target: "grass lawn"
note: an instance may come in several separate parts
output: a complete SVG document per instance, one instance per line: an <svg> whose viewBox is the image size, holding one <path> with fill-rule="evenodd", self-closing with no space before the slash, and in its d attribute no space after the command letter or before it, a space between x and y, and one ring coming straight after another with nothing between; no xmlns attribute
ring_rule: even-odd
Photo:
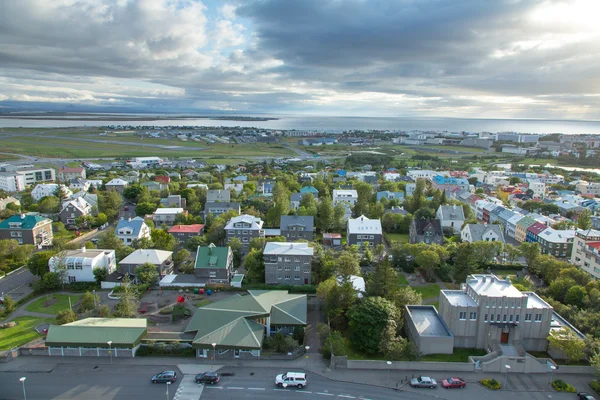
<svg viewBox="0 0 600 400"><path fill-rule="evenodd" d="M422 294L423 301L424 300L430 298L438 297L440 292L440 287L439 285L434 283L435 284L431 284L424 286L416 286L412 287L413 290L417 292Z"/></svg>
<svg viewBox="0 0 600 400"><path fill-rule="evenodd" d="M386 233L385 236L387 240L391 242L393 241L403 243L408 243L409 241L409 234L391 233Z"/></svg>
<svg viewBox="0 0 600 400"><path fill-rule="evenodd" d="M48 296L44 296L35 301L27 306L26 309L27 311L43 313L48 314L56 314L61 311L65 309L69 308L69 296L73 306L78 302L83 295L78 294L70 295L58 294L54 294L49 296L55 300L55 302L47 307L46 308L45 304L48 300Z"/></svg>
<svg viewBox="0 0 600 400"><path fill-rule="evenodd" d="M403 274L399 272L397 275L398 277L398 284L401 285L408 285L409 283L407 279Z"/></svg>
<svg viewBox="0 0 600 400"><path fill-rule="evenodd" d="M459 348L454 348L453 354L434 354L426 355L422 356L421 361L451 362L468 362L468 356L483 356L487 354L486 350L481 349Z"/></svg>
<svg viewBox="0 0 600 400"><path fill-rule="evenodd" d="M194 304L195 307L203 307L211 303L212 303L212 301L208 299L203 299L195 303Z"/></svg>
<svg viewBox="0 0 600 400"><path fill-rule="evenodd" d="M28 316L22 316L10 321L18 322L16 327L0 330L0 350L9 350L27 343L37 338L43 336L35 331L35 327L44 323L55 323L54 319Z"/></svg>
<svg viewBox="0 0 600 400"><path fill-rule="evenodd" d="M386 357L382 354L368 355L360 351L359 351L352 347L348 340L346 340L346 347L348 354L348 359L355 360L386 360Z"/></svg>

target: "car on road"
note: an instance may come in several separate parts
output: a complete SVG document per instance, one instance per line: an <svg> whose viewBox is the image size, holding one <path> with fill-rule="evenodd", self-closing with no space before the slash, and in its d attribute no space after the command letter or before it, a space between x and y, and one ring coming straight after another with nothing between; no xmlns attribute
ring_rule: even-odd
<svg viewBox="0 0 600 400"><path fill-rule="evenodd" d="M195 377L195 381L196 383L200 383L215 384L219 382L219 377L217 372L216 372L209 371L204 373L198 374Z"/></svg>
<svg viewBox="0 0 600 400"><path fill-rule="evenodd" d="M306 373L290 372L286 373L277 375L275 379L275 384L280 387L286 387L295 386L298 388L304 388L307 384Z"/></svg>
<svg viewBox="0 0 600 400"><path fill-rule="evenodd" d="M586 392L578 392L577 395L578 400L595 400L595 398L593 396Z"/></svg>
<svg viewBox="0 0 600 400"><path fill-rule="evenodd" d="M177 375L175 371L171 370L166 370L168 371L163 371L153 376L151 380L154 383L158 383L175 382L177 377Z"/></svg>
<svg viewBox="0 0 600 400"><path fill-rule="evenodd" d="M463 379L455 377L452 377L442 380L442 386L447 389L452 388L465 388L466 384L466 383Z"/></svg>
<svg viewBox="0 0 600 400"><path fill-rule="evenodd" d="M437 383L435 379L425 376L419 376L419 377L411 379L410 384L412 387L419 388L435 388L437 387Z"/></svg>
<svg viewBox="0 0 600 400"><path fill-rule="evenodd" d="M125 206L124 209L124 211L129 211L129 207L127 206Z"/></svg>

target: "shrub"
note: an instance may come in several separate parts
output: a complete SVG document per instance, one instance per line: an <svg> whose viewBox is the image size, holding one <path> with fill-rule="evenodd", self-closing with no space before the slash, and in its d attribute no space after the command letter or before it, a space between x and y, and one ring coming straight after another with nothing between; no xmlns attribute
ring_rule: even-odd
<svg viewBox="0 0 600 400"><path fill-rule="evenodd" d="M344 356L348 354L346 344L346 340L339 331L331 331L324 344L321 350L324 359L330 359L332 353L337 356Z"/></svg>
<svg viewBox="0 0 600 400"><path fill-rule="evenodd" d="M560 392L564 392L573 393L577 392L575 388L569 384L561 380L554 380L552 383L553 388L557 391Z"/></svg>
<svg viewBox="0 0 600 400"><path fill-rule="evenodd" d="M98 306L97 313L99 317L101 317L106 318L104 317L109 317L111 311L109 306L107 305L103 305L99 307Z"/></svg>
<svg viewBox="0 0 600 400"><path fill-rule="evenodd" d="M195 357L196 353L195 349L188 347L184 347L180 345L176 344L150 344L140 346L136 352L136 356L174 356Z"/></svg>
<svg viewBox="0 0 600 400"><path fill-rule="evenodd" d="M499 390L501 386L499 382L497 380L493 379L482 379L480 382L482 385L490 389L495 390Z"/></svg>
<svg viewBox="0 0 600 400"><path fill-rule="evenodd" d="M305 334L305 330L304 327L302 327L298 326L294 328L293 337L293 339L297 341L299 343L304 343Z"/></svg>
<svg viewBox="0 0 600 400"><path fill-rule="evenodd" d="M600 394L600 381L596 380L594 380L589 383L590 387L598 394Z"/></svg>
<svg viewBox="0 0 600 400"><path fill-rule="evenodd" d="M164 315L170 314L174 311L173 310L171 307L167 307L160 310L159 309L159 314Z"/></svg>
<svg viewBox="0 0 600 400"><path fill-rule="evenodd" d="M78 320L77 316L73 311L69 309L67 309L60 311L57 315L56 320L58 325L62 325L76 321Z"/></svg>

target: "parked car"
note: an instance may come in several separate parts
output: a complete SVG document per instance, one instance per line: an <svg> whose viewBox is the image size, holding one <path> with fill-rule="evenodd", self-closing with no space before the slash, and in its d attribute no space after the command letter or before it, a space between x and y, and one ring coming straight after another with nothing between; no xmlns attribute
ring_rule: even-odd
<svg viewBox="0 0 600 400"><path fill-rule="evenodd" d="M466 386L466 382L463 379L455 377L451 377L451 378L444 379L442 382L442 386L447 389L452 388L463 388Z"/></svg>
<svg viewBox="0 0 600 400"><path fill-rule="evenodd" d="M586 392L578 392L577 394L577 398L580 400L595 400L595 398L593 396Z"/></svg>
<svg viewBox="0 0 600 400"><path fill-rule="evenodd" d="M163 371L153 376L151 380L154 383L158 383L175 382L177 377L177 375L175 371L171 370L166 370L168 371Z"/></svg>
<svg viewBox="0 0 600 400"><path fill-rule="evenodd" d="M196 383L200 383L215 384L219 382L219 377L217 373L218 372L216 372L209 371L204 373L198 374L195 377L195 381Z"/></svg>
<svg viewBox="0 0 600 400"><path fill-rule="evenodd" d="M307 385L306 374L304 373L290 372L285 373L277 375L275 379L275 384L280 387L286 387L295 386L299 388L302 388Z"/></svg>
<svg viewBox="0 0 600 400"><path fill-rule="evenodd" d="M435 379L429 377L423 376L419 376L419 377L411 379L410 385L413 387L418 388L435 388L437 387L437 383Z"/></svg>

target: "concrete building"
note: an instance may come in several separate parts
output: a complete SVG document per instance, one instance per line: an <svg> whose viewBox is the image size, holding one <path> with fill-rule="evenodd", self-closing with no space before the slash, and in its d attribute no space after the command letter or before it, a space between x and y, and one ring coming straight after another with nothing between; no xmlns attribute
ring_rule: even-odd
<svg viewBox="0 0 600 400"><path fill-rule="evenodd" d="M497 241L503 243L505 242L504 237L503 231L501 226L496 224L466 224L461 231L461 239L463 242L467 242L488 241L492 242Z"/></svg>
<svg viewBox="0 0 600 400"><path fill-rule="evenodd" d="M585 194L600 195L600 182L588 182L582 181L576 185L576 189L579 191L583 194Z"/></svg>
<svg viewBox="0 0 600 400"><path fill-rule="evenodd" d="M460 188L462 190L470 190L470 185L467 179L463 178L449 177L445 177L440 175L436 175L431 179L432 187L443 191L456 188Z"/></svg>
<svg viewBox="0 0 600 400"><path fill-rule="evenodd" d="M423 218L418 218L413 220L409 228L409 242L413 244L422 242L428 244L443 244L444 238L440 221L437 219L432 220Z"/></svg>
<svg viewBox="0 0 600 400"><path fill-rule="evenodd" d="M206 202L226 202L226 203L230 202L231 198L231 192L228 190L209 190L208 189L207 194Z"/></svg>
<svg viewBox="0 0 600 400"><path fill-rule="evenodd" d="M301 285L306 285L311 284L311 265L314 252L313 248L309 247L307 243L293 243L267 242L263 254L265 266L265 283L270 284Z"/></svg>
<svg viewBox="0 0 600 400"><path fill-rule="evenodd" d="M362 247L368 245L372 249L383 243L383 233L380 219L370 219L362 215L356 219L348 218L347 231L347 246L356 245Z"/></svg>
<svg viewBox="0 0 600 400"><path fill-rule="evenodd" d="M315 232L314 221L314 216L298 216L284 215L280 217L280 228L281 236L285 237L287 242L293 242L300 239L306 240L310 242L313 241Z"/></svg>
<svg viewBox="0 0 600 400"><path fill-rule="evenodd" d="M333 192L333 196L332 200L333 206L340 202L348 204L352 206L355 204L358 199L358 195L356 190L350 189L334 189Z"/></svg>
<svg viewBox="0 0 600 400"><path fill-rule="evenodd" d="M183 197L180 195L170 195L165 198L161 198L160 201L160 205L167 208L180 208L185 209L187 206L187 200Z"/></svg>
<svg viewBox="0 0 600 400"><path fill-rule="evenodd" d="M550 227L548 227L539 233L537 242L540 244L541 253L544 254L551 255L557 258L566 258L570 259L572 253L575 230L557 230Z"/></svg>
<svg viewBox="0 0 600 400"><path fill-rule="evenodd" d="M571 263L579 267L590 275L595 279L600 279L600 231L591 229L589 230L577 230L573 242L573 247L571 257Z"/></svg>
<svg viewBox="0 0 600 400"><path fill-rule="evenodd" d="M60 256L54 256L50 258L48 265L51 272L56 272L65 271L63 276L64 282L72 283L77 282L96 282L93 272L95 268L103 268L107 270L109 274L116 270L116 258L114 250L102 249L89 249L83 248L76 250L67 250Z"/></svg>
<svg viewBox="0 0 600 400"><path fill-rule="evenodd" d="M120 178L115 178L105 184L105 187L107 191L109 190L113 190L121 194L123 194L123 193L125 189L129 184L130 183L125 180Z"/></svg>
<svg viewBox="0 0 600 400"><path fill-rule="evenodd" d="M24 175L14 172L0 172L0 189L5 191L11 193L19 192L25 190L26 187Z"/></svg>
<svg viewBox="0 0 600 400"><path fill-rule="evenodd" d="M518 242L521 243L525 242L528 228L535 223L537 223L535 219L529 216L525 216L517 222L516 226L515 235L514 239Z"/></svg>
<svg viewBox="0 0 600 400"><path fill-rule="evenodd" d="M171 208L159 208L152 214L152 218L154 222L156 227L160 227L161 225L172 226L175 224L175 220L178 214L188 214L183 208L175 207Z"/></svg>
<svg viewBox="0 0 600 400"><path fill-rule="evenodd" d="M194 268L194 275L206 284L212 283L223 284L229 284L233 275L233 253L230 247L218 247L211 243L208 247L198 247Z"/></svg>
<svg viewBox="0 0 600 400"><path fill-rule="evenodd" d="M25 185L30 186L40 182L51 182L55 181L56 177L55 170L52 168L33 168L29 169L25 169L17 170L16 173L21 175L24 177Z"/></svg>
<svg viewBox="0 0 600 400"><path fill-rule="evenodd" d="M65 167L58 171L58 179L62 182L70 181L70 180L79 178L82 179L86 179L86 172L85 168L81 167L69 168Z"/></svg>
<svg viewBox="0 0 600 400"><path fill-rule="evenodd" d="M151 231L149 227L141 217L134 218L124 219L119 220L115 229L115 233L120 240L126 245L131 245L135 239L140 239L145 238L150 239L150 235Z"/></svg>
<svg viewBox="0 0 600 400"><path fill-rule="evenodd" d="M405 330L409 339L415 344L421 354L452 354L454 346L454 338L452 333L433 305L407 305L405 308Z"/></svg>
<svg viewBox="0 0 600 400"><path fill-rule="evenodd" d="M61 222L67 226L72 226L77 224L75 220L79 217L88 216L92 216L92 205L87 202L83 197L77 197L77 198L67 201L63 204L62 209L59 214L59 218Z"/></svg>
<svg viewBox="0 0 600 400"><path fill-rule="evenodd" d="M5 239L12 239L17 240L19 244L33 244L39 248L52 245L53 237L52 224L52 220L36 215L31 215L21 214L12 216L0 222L0 240Z"/></svg>
<svg viewBox="0 0 600 400"><path fill-rule="evenodd" d="M452 230L455 233L459 233L463 224L464 224L465 220L464 212L462 206L452 205L450 206L439 206L439 207L436 213L436 219L440 220L441 225L443 230L447 228Z"/></svg>
<svg viewBox="0 0 600 400"><path fill-rule="evenodd" d="M241 210L239 202L206 202L204 212L203 211L205 221L211 214L214 218L229 211L234 211L239 214Z"/></svg>
<svg viewBox="0 0 600 400"><path fill-rule="evenodd" d="M193 224L189 225L175 225L167 231L173 236L180 242L184 242L192 237L199 236L203 235L204 229L204 224Z"/></svg>
<svg viewBox="0 0 600 400"><path fill-rule="evenodd" d="M119 272L126 274L135 274L135 269L142 264L149 263L155 265L162 279L166 274L171 274L173 270L173 266L172 256L173 252L153 249L137 249L129 255L119 262Z"/></svg>
<svg viewBox="0 0 600 400"><path fill-rule="evenodd" d="M533 198L539 199L543 199L545 196L546 189L546 185L544 182L537 180L529 180L528 183L528 189L533 191Z"/></svg>
<svg viewBox="0 0 600 400"><path fill-rule="evenodd" d="M59 184L40 184L36 185L34 189L31 192L31 196L36 202L40 200L44 197L50 196L54 196L57 191L59 187ZM60 186L64 193L67 198L73 195L72 191L66 186L61 184Z"/></svg>
<svg viewBox="0 0 600 400"><path fill-rule="evenodd" d="M238 216L231 219L224 228L226 233L227 243L229 243L232 238L238 238L242 244L242 253L246 254L249 250L250 243L253 238L265 238L265 232L263 226L264 222L259 218L251 215L243 214L245 215Z"/></svg>

